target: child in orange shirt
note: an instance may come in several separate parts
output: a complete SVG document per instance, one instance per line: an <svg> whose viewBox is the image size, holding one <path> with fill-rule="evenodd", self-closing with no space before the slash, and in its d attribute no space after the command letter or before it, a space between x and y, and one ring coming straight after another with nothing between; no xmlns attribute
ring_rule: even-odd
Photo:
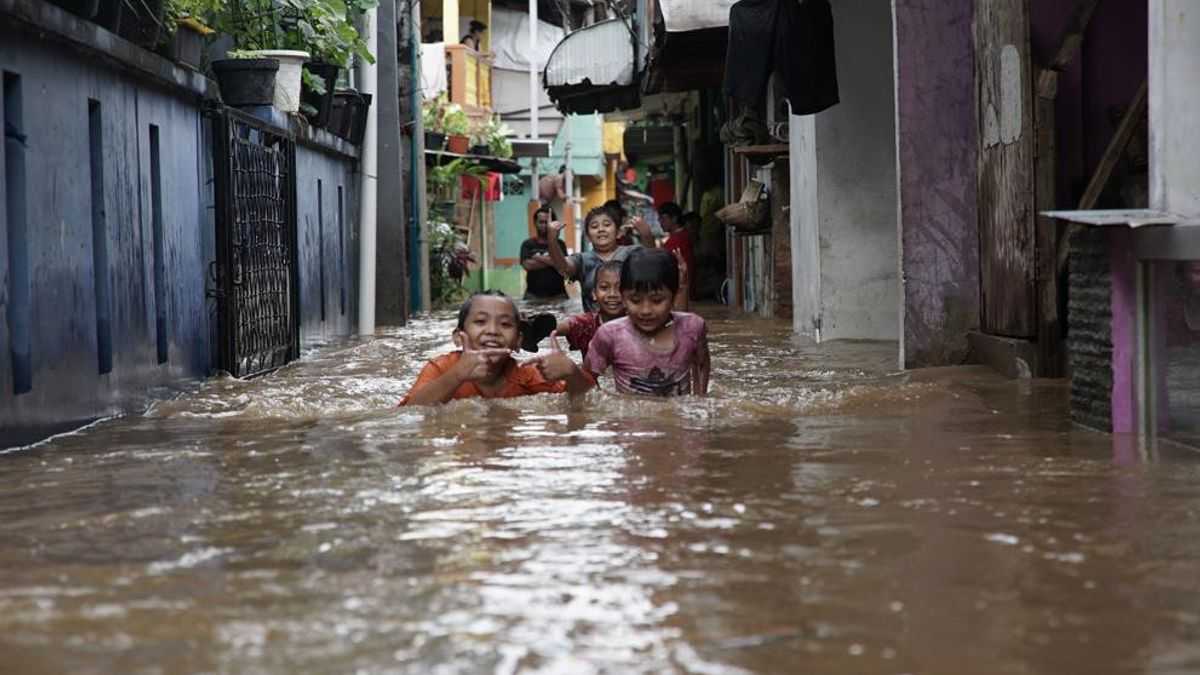
<svg viewBox="0 0 1200 675"><path fill-rule="evenodd" d="M569 393L574 395L586 392L595 384L568 356L559 350L556 333L552 334L551 353L519 365L511 356L521 343L521 323L515 303L501 291L484 291L473 295L460 308L457 327L453 334L454 343L461 350L440 356L427 364L400 405L434 405L461 398L506 398L543 393Z"/></svg>

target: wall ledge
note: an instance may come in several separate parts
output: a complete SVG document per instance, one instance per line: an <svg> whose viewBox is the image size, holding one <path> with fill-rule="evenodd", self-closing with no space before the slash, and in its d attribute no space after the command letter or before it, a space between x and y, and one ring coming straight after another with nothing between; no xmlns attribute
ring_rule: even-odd
<svg viewBox="0 0 1200 675"><path fill-rule="evenodd" d="M90 21L85 20L42 0L0 0L0 29L15 29L36 38L72 47L85 57L99 56L111 66L180 94L196 98L218 99L216 84L200 73L180 66L171 61L131 43Z"/></svg>
<svg viewBox="0 0 1200 675"><path fill-rule="evenodd" d="M339 137L324 129L315 127L299 119L295 116L289 116L289 128L296 141L300 145L333 155L356 161L359 159L360 153L359 147Z"/></svg>

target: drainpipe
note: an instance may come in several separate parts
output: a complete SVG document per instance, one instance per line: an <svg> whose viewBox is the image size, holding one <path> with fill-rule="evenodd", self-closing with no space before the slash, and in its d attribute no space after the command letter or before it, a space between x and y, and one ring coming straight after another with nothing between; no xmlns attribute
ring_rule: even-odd
<svg viewBox="0 0 1200 675"><path fill-rule="evenodd" d="M374 104L369 107L365 131L360 151L360 227L359 312L358 335L373 335L375 331L376 299L376 257L378 133L378 71L375 64L362 59L358 63L358 81L361 92L370 94L375 97ZM367 47L371 54L378 52L377 21L377 9L371 9L366 14L363 21Z"/></svg>

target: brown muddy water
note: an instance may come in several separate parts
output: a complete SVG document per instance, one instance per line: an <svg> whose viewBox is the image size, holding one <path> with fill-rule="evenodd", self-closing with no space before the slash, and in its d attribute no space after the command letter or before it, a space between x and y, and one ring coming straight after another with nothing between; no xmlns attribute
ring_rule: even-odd
<svg viewBox="0 0 1200 675"><path fill-rule="evenodd" d="M730 317L713 310L710 322L715 367L713 396L709 400L639 401L596 392L576 407L562 397L457 402L439 409L394 409L426 358L448 348L449 316L420 320L375 340L327 346L291 367L258 381L213 380L188 396L0 457L0 671L19 673L949 673L1192 673L1200 671L1200 464L1191 450L1154 448L1069 426L1062 383L1011 382L976 368L894 373L894 344L841 342L814 347L789 338L783 324Z"/></svg>

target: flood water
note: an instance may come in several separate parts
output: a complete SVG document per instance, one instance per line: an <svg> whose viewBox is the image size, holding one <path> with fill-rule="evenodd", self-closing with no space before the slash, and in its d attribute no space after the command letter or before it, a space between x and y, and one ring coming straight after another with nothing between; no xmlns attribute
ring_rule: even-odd
<svg viewBox="0 0 1200 675"><path fill-rule="evenodd" d="M160 672L283 673L1192 673L1200 671L1200 462L1190 449L1155 447L1070 427L1063 383L1010 382L977 367L895 373L895 344L838 342L815 347L792 339L783 324L711 312L714 393L708 400L635 400L595 391L580 405L554 395L497 402L461 401L434 410L394 408L426 359L449 348L450 315L421 320L371 341L329 345L289 368L257 381L213 380L191 395L0 458L0 671L26 673Z"/></svg>

